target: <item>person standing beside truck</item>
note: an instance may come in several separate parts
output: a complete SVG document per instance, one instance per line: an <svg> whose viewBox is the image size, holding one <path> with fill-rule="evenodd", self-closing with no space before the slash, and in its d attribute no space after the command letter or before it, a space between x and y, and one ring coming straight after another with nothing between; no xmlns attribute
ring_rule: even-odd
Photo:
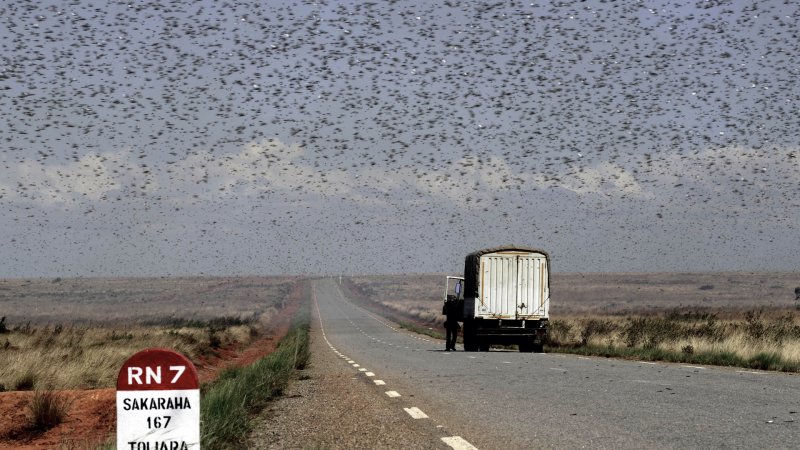
<svg viewBox="0 0 800 450"><path fill-rule="evenodd" d="M456 291L456 295L448 295L443 307L443 313L446 317L444 324L446 331L446 351L454 351L456 350L455 346L458 332L460 328L458 321L459 316L458 312L458 297L460 293L460 283L455 286Z"/></svg>

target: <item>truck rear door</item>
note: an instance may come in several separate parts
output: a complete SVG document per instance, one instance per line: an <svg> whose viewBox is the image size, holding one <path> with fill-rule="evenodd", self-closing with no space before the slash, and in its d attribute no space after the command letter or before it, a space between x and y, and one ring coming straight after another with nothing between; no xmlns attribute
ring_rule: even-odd
<svg viewBox="0 0 800 450"><path fill-rule="evenodd" d="M526 319L533 316L546 316L545 303L547 287L547 270L545 258L538 255L521 255L517 257L517 319Z"/></svg>
<svg viewBox="0 0 800 450"><path fill-rule="evenodd" d="M544 255L527 253L523 254L494 254L484 255L481 259L481 304L478 314L488 318L513 319L527 319L536 316L546 316L547 273L546 260Z"/></svg>

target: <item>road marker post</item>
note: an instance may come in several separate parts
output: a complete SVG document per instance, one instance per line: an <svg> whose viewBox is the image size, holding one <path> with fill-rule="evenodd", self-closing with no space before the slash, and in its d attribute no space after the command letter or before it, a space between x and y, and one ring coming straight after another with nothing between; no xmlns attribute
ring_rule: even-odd
<svg viewBox="0 0 800 450"><path fill-rule="evenodd" d="M199 382L197 372L191 361L179 353L166 349L151 348L140 351L124 362L118 374L116 398L117 424L117 450L200 450L200 403Z"/></svg>

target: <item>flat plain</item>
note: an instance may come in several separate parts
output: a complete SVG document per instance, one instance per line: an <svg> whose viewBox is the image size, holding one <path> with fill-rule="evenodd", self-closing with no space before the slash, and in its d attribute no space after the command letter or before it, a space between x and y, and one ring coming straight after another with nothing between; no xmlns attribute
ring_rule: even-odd
<svg viewBox="0 0 800 450"><path fill-rule="evenodd" d="M222 317L236 317L242 319L258 319L261 315L274 313L273 299L285 299L296 277L160 277L156 278L98 278L10 279L0 280L0 316L5 316L10 323L56 324L123 324L195 320L202 321Z"/></svg>
<svg viewBox="0 0 800 450"><path fill-rule="evenodd" d="M707 310L723 315L737 315L748 310L791 310L796 308L794 289L800 286L800 272L710 272L706 273L554 273L551 277L551 315L555 320L583 314L616 315L655 313L673 310ZM386 307L439 321L444 289L445 274L419 275L358 276L347 278L356 289Z"/></svg>

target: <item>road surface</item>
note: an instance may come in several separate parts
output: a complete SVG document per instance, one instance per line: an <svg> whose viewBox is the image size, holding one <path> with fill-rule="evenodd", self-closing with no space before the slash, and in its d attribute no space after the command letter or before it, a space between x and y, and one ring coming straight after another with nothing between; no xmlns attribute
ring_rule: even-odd
<svg viewBox="0 0 800 450"><path fill-rule="evenodd" d="M444 352L444 342L397 329L390 323L347 300L335 279L314 280L314 299L323 343L315 352L330 352L341 370L347 370L365 395L404 414L419 432L415 439L431 439L418 444L424 448L468 448L491 449L535 448L796 448L800 439L800 376L717 367L697 367L679 364L637 362L559 354L534 354L505 351L475 352Z"/></svg>

